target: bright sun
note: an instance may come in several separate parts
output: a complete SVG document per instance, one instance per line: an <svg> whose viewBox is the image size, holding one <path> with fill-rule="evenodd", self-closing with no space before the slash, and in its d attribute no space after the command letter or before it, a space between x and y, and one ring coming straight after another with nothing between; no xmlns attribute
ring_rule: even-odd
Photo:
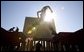
<svg viewBox="0 0 84 52"><path fill-rule="evenodd" d="M44 18L44 21L49 22L54 18L54 13L50 13L52 12L48 9L46 10L46 14Z"/></svg>

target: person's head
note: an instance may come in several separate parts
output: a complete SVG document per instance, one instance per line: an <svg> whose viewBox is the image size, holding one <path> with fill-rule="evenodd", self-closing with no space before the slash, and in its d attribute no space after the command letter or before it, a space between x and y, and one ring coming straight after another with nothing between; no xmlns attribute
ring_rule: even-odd
<svg viewBox="0 0 84 52"><path fill-rule="evenodd" d="M13 28L15 28L14 26Z"/></svg>
<svg viewBox="0 0 84 52"><path fill-rule="evenodd" d="M40 43L40 41L37 42Z"/></svg>

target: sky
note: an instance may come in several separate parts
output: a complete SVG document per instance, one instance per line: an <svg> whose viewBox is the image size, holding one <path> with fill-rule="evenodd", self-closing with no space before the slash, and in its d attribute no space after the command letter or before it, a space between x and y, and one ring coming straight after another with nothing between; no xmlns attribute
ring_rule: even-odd
<svg viewBox="0 0 84 52"><path fill-rule="evenodd" d="M22 33L23 31L24 24L25 18L26 17L37 17L37 11L41 10L42 8L43 7L47 5L49 5L54 12L55 14L55 25L57 33L62 32L74 32L82 28L83 28L83 1L1 1L1 27L7 30L8 30L13 27L18 27Z"/></svg>

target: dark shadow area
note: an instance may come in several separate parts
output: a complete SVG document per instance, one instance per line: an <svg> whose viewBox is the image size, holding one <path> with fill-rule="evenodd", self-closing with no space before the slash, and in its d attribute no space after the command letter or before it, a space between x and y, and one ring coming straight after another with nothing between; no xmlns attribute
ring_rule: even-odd
<svg viewBox="0 0 84 52"><path fill-rule="evenodd" d="M12 28L8 31L2 28L1 28L0 41L1 42L0 45L0 51L17 51L21 50L19 51L24 50L24 48L22 49L19 48L22 46L23 47L24 47L25 41L24 43L26 36L25 38L25 34L24 36L22 32L18 32L19 29L17 27L16 31L12 30L14 29L14 27ZM22 43L22 45L20 46L20 43Z"/></svg>
<svg viewBox="0 0 84 52"><path fill-rule="evenodd" d="M60 33L55 35L52 40L54 45L54 50L57 51L71 51L69 52L73 51L80 52L78 51L83 51L83 40L84 42L83 37L83 29L81 29L75 32L60 32ZM59 49L58 43L59 44L61 45L60 50Z"/></svg>
<svg viewBox="0 0 84 52"><path fill-rule="evenodd" d="M61 32L58 34L55 33L55 36L52 38L53 39L47 42L51 42L53 45L52 46L48 48L49 47L45 48L44 52L45 51L65 51L63 52L68 51L69 52L74 51L78 52L83 50L83 29L81 29L77 31L72 33L73 32ZM26 37L24 36L22 32L18 32L18 27L15 32L11 32L4 30L6 29L1 28L1 31L0 38L1 36L0 40L1 44L0 45L1 46L0 49L2 51L25 51L25 41ZM35 51L41 51L41 49L42 45L38 42L36 45ZM22 43L22 45L19 44ZM43 48L44 50L44 47Z"/></svg>
<svg viewBox="0 0 84 52"><path fill-rule="evenodd" d="M41 46L40 41L38 41L38 43L36 45L36 51L41 51L42 44Z"/></svg>

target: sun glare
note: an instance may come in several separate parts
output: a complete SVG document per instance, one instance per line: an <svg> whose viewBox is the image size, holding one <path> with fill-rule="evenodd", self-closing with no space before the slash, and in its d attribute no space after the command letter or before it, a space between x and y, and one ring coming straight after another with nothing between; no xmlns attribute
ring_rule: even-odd
<svg viewBox="0 0 84 52"><path fill-rule="evenodd" d="M49 22L54 18L54 13L50 13L52 12L48 9L46 10L46 14L44 18L44 21Z"/></svg>

